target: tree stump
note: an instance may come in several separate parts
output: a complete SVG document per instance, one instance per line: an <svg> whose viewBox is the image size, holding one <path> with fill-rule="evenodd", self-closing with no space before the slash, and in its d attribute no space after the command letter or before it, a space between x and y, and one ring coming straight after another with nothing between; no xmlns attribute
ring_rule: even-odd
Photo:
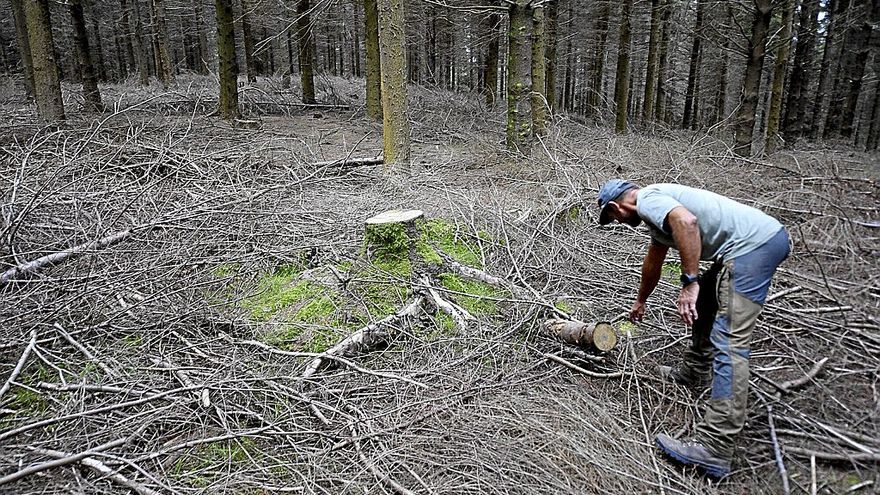
<svg viewBox="0 0 880 495"><path fill-rule="evenodd" d="M416 268L420 264L417 252L417 244L419 240L419 233L418 224L424 217L422 210L389 210L367 219L365 223L365 238L367 255L373 259L398 260L408 259L415 274Z"/></svg>
<svg viewBox="0 0 880 495"><path fill-rule="evenodd" d="M605 352L614 348L617 342L617 337L612 325L608 322L585 323L575 320L551 319L543 322L543 327L549 334L565 343L575 345L582 348Z"/></svg>

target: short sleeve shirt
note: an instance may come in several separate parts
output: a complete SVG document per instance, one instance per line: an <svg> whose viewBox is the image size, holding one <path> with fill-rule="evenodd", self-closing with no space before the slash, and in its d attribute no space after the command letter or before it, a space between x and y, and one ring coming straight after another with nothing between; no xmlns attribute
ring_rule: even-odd
<svg viewBox="0 0 880 495"><path fill-rule="evenodd" d="M654 184L638 190L636 206L638 213L648 226L653 242L671 247L676 247L666 220L670 211L679 206L683 206L696 217L701 237L701 260L727 261L749 253L771 239L783 227L776 219L755 208L742 204L724 196L708 191L675 184Z"/></svg>

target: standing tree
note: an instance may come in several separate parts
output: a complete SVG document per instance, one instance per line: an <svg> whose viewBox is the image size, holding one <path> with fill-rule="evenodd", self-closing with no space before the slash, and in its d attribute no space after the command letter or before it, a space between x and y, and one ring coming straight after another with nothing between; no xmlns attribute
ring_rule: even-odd
<svg viewBox="0 0 880 495"><path fill-rule="evenodd" d="M250 15L252 10L249 0L241 0L242 9L241 22L242 33L244 49L246 76L248 83L256 82L257 64L254 53L255 51L255 42L250 19Z"/></svg>
<svg viewBox="0 0 880 495"><path fill-rule="evenodd" d="M381 79L381 68L379 46L378 12L376 0L364 0L365 39L366 51L365 57L366 73L366 114L370 119L381 120L383 115L382 110Z"/></svg>
<svg viewBox="0 0 880 495"><path fill-rule="evenodd" d="M298 60L300 73L302 96L303 103L308 104L313 104L316 102L314 85L314 43L310 15L310 4L309 0L298 0L296 11L296 36L298 48Z"/></svg>
<svg viewBox="0 0 880 495"><path fill-rule="evenodd" d="M546 2L545 13L546 49L545 53L546 89L546 100L551 112L555 111L557 95L556 83L557 79L557 61L558 27L558 0L550 0Z"/></svg>
<svg viewBox="0 0 880 495"><path fill-rule="evenodd" d="M832 75L837 65L837 54L840 52L837 39L841 21L849 4L849 0L829 0L827 10L828 23L825 34L823 55L819 75L818 86L810 118L809 134L810 140L818 137L824 120L822 116L825 108L825 102L828 91L828 87L833 81Z"/></svg>
<svg viewBox="0 0 880 495"><path fill-rule="evenodd" d="M786 117L784 122L783 131L787 140L791 141L800 136L805 129L807 98L814 53L816 33L818 24L818 16L821 0L804 0L801 5L801 11L794 59L790 79L790 86L786 106Z"/></svg>
<svg viewBox="0 0 880 495"><path fill-rule="evenodd" d="M546 65L545 58L546 42L545 19L544 7L539 5L533 9L533 29L531 55L531 80L532 89L531 93L532 127L534 134L541 135L546 131L546 122L548 114L548 105L545 93L546 79Z"/></svg>
<svg viewBox="0 0 880 495"><path fill-rule="evenodd" d="M587 112L592 115L599 114L603 93L604 62L608 31L609 31L610 8L610 1L605 1L600 8L599 15L596 22L596 30L599 38L594 49L591 65L591 70L589 92L587 98ZM569 62L567 67L571 67L571 62Z"/></svg>
<svg viewBox="0 0 880 495"><path fill-rule="evenodd" d="M529 45L533 24L532 9L529 0L513 0L509 6L508 54L507 75L507 115L506 140L508 149L527 152L532 137L531 104L530 94L532 90L531 67L531 50Z"/></svg>
<svg viewBox="0 0 880 495"><path fill-rule="evenodd" d="M40 117L48 121L63 120L65 117L57 63L55 58L48 0L27 0L24 2L26 22L33 67L35 98Z"/></svg>
<svg viewBox="0 0 880 495"><path fill-rule="evenodd" d="M656 119L666 121L668 121L666 113L668 96L666 89L666 77L668 66L668 50L670 39L670 21L673 5L672 0L664 0L663 11L661 15L661 34L657 75L657 83L654 114Z"/></svg>
<svg viewBox="0 0 880 495"><path fill-rule="evenodd" d="M132 12L134 19L134 34L132 38L134 45L134 49L137 60L139 76L139 84L146 87L149 83L149 57L147 48L144 42L143 25L140 10L140 0L130 0L132 3ZM126 8L124 4L121 7Z"/></svg>
<svg viewBox="0 0 880 495"><path fill-rule="evenodd" d="M168 47L168 33L166 21L166 12L164 0L152 0L152 11L155 24L154 29L157 51L156 57L157 63L157 74L164 87L168 87L175 83L175 78Z"/></svg>
<svg viewBox="0 0 880 495"><path fill-rule="evenodd" d="M98 85L94 66L92 61L85 18L83 9L82 0L70 0L68 5L74 34L74 39L83 87L86 110L100 112L104 109Z"/></svg>
<svg viewBox="0 0 880 495"><path fill-rule="evenodd" d="M409 162L410 157L410 126L407 105L407 77L405 53L405 27L404 0L379 0L378 7L381 74L381 90L383 113L383 135L385 163L391 165Z"/></svg>
<svg viewBox="0 0 880 495"><path fill-rule="evenodd" d="M780 37L780 43L775 58L767 130L767 136L765 148L768 152L773 151L778 143L784 84L791 42L792 23L796 0L786 0L783 6Z"/></svg>
<svg viewBox="0 0 880 495"><path fill-rule="evenodd" d="M717 90L715 104L715 111L712 120L713 125L719 122L726 117L726 107L728 87L728 76L729 54L731 43L731 36L725 36L721 44L721 50L717 72ZM731 25L734 19L732 4L727 3L724 10L724 26Z"/></svg>
<svg viewBox="0 0 880 495"><path fill-rule="evenodd" d="M643 120L648 121L653 120L655 90L657 85L656 82L661 28L660 17L661 10L660 5L660 0L651 0L651 16L650 33L644 96L643 109Z"/></svg>
<svg viewBox="0 0 880 495"><path fill-rule="evenodd" d="M22 0L12 0L12 7L20 58L23 72L25 88L27 95L31 96L35 96L33 65L27 25L26 21L24 8L22 4Z"/></svg>
<svg viewBox="0 0 880 495"><path fill-rule="evenodd" d="M743 85L743 98L737 116L737 121L735 129L735 142L734 151L741 156L750 156L759 93L760 89L761 76L766 46L766 41L771 15L771 0L754 0L754 17L752 25L752 34L748 41L747 56L747 62Z"/></svg>
<svg viewBox="0 0 880 495"><path fill-rule="evenodd" d="M633 1L631 0L623 0L621 8L618 53L615 88L615 99L616 109L615 132L620 133L626 132L627 128L627 116L629 92L629 80L630 50L631 34L630 17Z"/></svg>
<svg viewBox="0 0 880 495"><path fill-rule="evenodd" d="M215 0L217 31L217 40L219 64L219 81L220 89L218 113L225 119L235 119L238 115L238 89L237 85L238 71L235 48L234 19L232 0Z"/></svg>
<svg viewBox="0 0 880 495"><path fill-rule="evenodd" d="M840 79L835 86L824 134L826 136L838 135L845 138L851 138L853 134L855 113L870 48L869 43L874 23L880 20L880 1L872 0L853 0L851 8L854 15L850 18L857 19L856 23L847 34L841 61Z"/></svg>
<svg viewBox="0 0 880 495"><path fill-rule="evenodd" d="M501 19L500 15L496 13L490 13L481 24L484 28L485 36L488 41L486 56L484 60L484 69L483 86L482 90L485 96L487 106L492 107L495 103L497 91L498 79L499 45L499 34Z"/></svg>
<svg viewBox="0 0 880 495"><path fill-rule="evenodd" d="M208 74L213 64L213 58L208 47L208 41L202 4L202 0L192 0L193 16L193 20L195 24L197 33L196 32L198 47L198 59L196 65L197 71L202 74Z"/></svg>
<svg viewBox="0 0 880 495"><path fill-rule="evenodd" d="M690 56L689 73L687 83L687 88L685 94L685 103L682 122L682 128L687 128L692 125L696 128L695 108L695 96L700 57L702 33L703 15L705 0L697 0L696 5L696 21L693 36L693 42Z"/></svg>

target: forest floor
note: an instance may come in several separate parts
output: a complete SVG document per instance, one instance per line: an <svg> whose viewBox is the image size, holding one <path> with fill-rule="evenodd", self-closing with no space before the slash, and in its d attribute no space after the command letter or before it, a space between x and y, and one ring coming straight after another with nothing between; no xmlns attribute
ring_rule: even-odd
<svg viewBox="0 0 880 495"><path fill-rule="evenodd" d="M43 128L11 82L0 85L0 192L0 272L48 254L117 234L120 242L96 247L0 286L0 490L4 493L118 493L130 488L141 493L782 493L783 487L768 421L771 416L793 493L871 493L880 487L880 242L880 155L804 143L759 159L738 159L715 134L654 128L617 137L602 123L585 124L560 116L527 157L503 150L503 109L487 110L478 96L410 88L414 148L412 167L314 165L331 159L376 157L381 151L381 126L362 115L362 81L321 79L318 100L341 108L304 109L271 78L244 89L245 122L233 125L208 114L217 88L205 78L184 78L173 92L122 85L101 87L109 110L101 115L79 113L75 89L64 93L70 118L61 128ZM672 253L643 324L623 322L635 295L648 238L643 229L597 226L596 191L603 180L618 175L644 184L669 181L715 190L779 217L791 234L795 250L777 273L753 340L751 404L730 477L717 483L666 461L652 443L656 433L690 435L707 397L707 389L690 390L655 379L656 365L678 362L689 336L675 313L678 261ZM529 298L443 271L414 283L410 265L378 263L364 249L364 219L388 209L421 209L430 221L426 240L434 249L534 294ZM311 359L359 327L392 315L431 290L473 314L461 323L431 310L386 325L391 340L384 349L346 358L304 380ZM541 332L552 305L584 321L612 320L620 337L616 349L599 357L575 352ZM588 373L564 366L546 356L559 356ZM41 465L61 457L63 466Z"/></svg>

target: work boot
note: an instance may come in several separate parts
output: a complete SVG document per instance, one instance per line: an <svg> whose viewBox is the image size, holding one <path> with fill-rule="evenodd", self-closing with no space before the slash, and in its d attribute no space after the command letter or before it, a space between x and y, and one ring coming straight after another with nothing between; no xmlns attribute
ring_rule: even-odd
<svg viewBox="0 0 880 495"><path fill-rule="evenodd" d="M661 365L657 367L657 373L659 377L666 381L688 387L705 386L708 381L708 377L702 374L695 372L689 368L678 366L671 366Z"/></svg>
<svg viewBox="0 0 880 495"><path fill-rule="evenodd" d="M695 466L702 470L711 477L718 479L725 477L730 473L731 465L729 460L713 455L703 444L693 441L680 441L664 434L658 434L655 440L659 448L666 454L676 461L682 464Z"/></svg>

